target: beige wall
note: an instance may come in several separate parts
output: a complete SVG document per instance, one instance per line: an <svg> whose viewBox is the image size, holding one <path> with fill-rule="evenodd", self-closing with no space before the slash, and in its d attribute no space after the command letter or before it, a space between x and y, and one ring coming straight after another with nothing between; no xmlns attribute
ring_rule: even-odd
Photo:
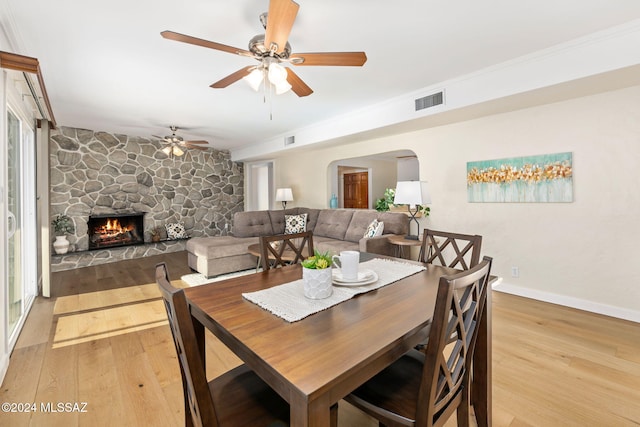
<svg viewBox="0 0 640 427"><path fill-rule="evenodd" d="M640 85L630 88L567 101L384 138L282 155L277 158L276 182L296 182L298 198L296 206L326 207L329 199L329 165L336 160L400 149L411 149L418 155L421 179L429 181L432 198L432 215L421 224L435 228L483 235L483 253L494 257L494 273L503 277L503 289L508 291L633 320L640 321L640 273L635 269L640 258L640 191L637 184L640 153ZM562 152L573 152L574 180L574 203L493 204L467 202L465 173L467 161ZM520 267L520 278L511 278L511 266Z"/></svg>

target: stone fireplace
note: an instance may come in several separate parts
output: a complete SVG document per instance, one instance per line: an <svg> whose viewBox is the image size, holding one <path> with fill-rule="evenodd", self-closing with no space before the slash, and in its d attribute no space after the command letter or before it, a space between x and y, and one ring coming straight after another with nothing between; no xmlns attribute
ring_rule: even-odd
<svg viewBox="0 0 640 427"><path fill-rule="evenodd" d="M110 248L133 245L144 243L144 213L126 213L121 214L93 215L89 217L87 227L89 245L88 249L92 250Z"/></svg>
<svg viewBox="0 0 640 427"><path fill-rule="evenodd" d="M232 161L230 153L224 150L187 150L184 156L171 159L161 151L165 143L153 138L145 138L62 126L52 133L49 146L50 174L50 215L65 214L72 218L76 232L68 236L71 246L69 255L52 257L52 271L74 268L155 254L183 248L184 240L168 241L165 232L160 243L151 243L151 235L159 230L161 235L167 224L182 223L189 237L220 235L232 223L233 213L244 210L244 172L242 163ZM134 237L128 230L120 234L120 240L132 239L138 243L112 249L111 240L102 238L90 244L89 218L111 217L114 213L143 213L142 225L137 224Z"/></svg>

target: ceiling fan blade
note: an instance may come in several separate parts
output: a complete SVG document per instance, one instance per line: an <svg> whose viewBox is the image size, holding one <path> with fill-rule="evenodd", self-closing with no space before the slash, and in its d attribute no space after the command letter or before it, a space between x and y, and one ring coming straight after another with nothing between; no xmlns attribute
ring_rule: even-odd
<svg viewBox="0 0 640 427"><path fill-rule="evenodd" d="M208 141L200 140L192 140L188 141L183 141L187 144L208 144Z"/></svg>
<svg viewBox="0 0 640 427"><path fill-rule="evenodd" d="M289 35L299 9L299 5L292 0L271 0L270 3L267 18L267 25L265 35L264 46L269 50L272 43L277 44L277 48L276 53L282 53L286 46Z"/></svg>
<svg viewBox="0 0 640 427"><path fill-rule="evenodd" d="M190 149L197 149L202 150L206 150L210 147L204 147L196 145L192 145L187 143L185 146Z"/></svg>
<svg viewBox="0 0 640 427"><path fill-rule="evenodd" d="M292 70L288 67L286 67L287 73L287 79L288 83L292 85L292 91L300 97L308 96L313 93L313 90Z"/></svg>
<svg viewBox="0 0 640 427"><path fill-rule="evenodd" d="M246 76L256 67L254 66L248 66L241 69L218 81L210 85L210 87L215 88L224 88Z"/></svg>
<svg viewBox="0 0 640 427"><path fill-rule="evenodd" d="M213 49L235 54L247 55L253 57L254 55L250 52L246 50L222 44L198 38L166 30L160 33L162 37L172 40L195 45Z"/></svg>
<svg viewBox="0 0 640 427"><path fill-rule="evenodd" d="M297 66L362 66L367 60L365 52L326 52L322 53L301 53L291 54L291 63ZM303 61L299 63L294 59L302 57Z"/></svg>
<svg viewBox="0 0 640 427"><path fill-rule="evenodd" d="M161 140L165 140L165 137L154 135L151 136L153 137Z"/></svg>

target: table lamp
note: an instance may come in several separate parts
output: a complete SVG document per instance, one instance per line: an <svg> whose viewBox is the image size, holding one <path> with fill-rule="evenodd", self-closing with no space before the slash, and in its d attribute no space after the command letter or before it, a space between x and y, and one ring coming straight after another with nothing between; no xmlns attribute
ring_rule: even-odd
<svg viewBox="0 0 640 427"><path fill-rule="evenodd" d="M276 192L276 201L278 201L282 202L283 209L286 209L286 203L289 201L293 201L293 197L291 188L278 188Z"/></svg>
<svg viewBox="0 0 640 427"><path fill-rule="evenodd" d="M423 181L398 181L396 187L394 201L394 205L399 205L406 204L410 215L409 224L409 234L404 238L411 240L418 240L420 235L419 230L419 224L416 218L416 215L419 210L417 205L423 205L432 202L427 187L427 183ZM417 235L410 235L410 229L411 221L415 221L417 226ZM416 205L415 210L411 210L411 205Z"/></svg>

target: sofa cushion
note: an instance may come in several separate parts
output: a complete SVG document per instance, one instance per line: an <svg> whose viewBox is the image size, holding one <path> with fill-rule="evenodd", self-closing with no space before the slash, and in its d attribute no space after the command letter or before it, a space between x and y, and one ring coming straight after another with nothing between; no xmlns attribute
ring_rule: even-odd
<svg viewBox="0 0 640 427"><path fill-rule="evenodd" d="M378 216L378 220L385 223L383 232L383 236L385 234L408 235L408 217L406 214L399 212L381 212Z"/></svg>
<svg viewBox="0 0 640 427"><path fill-rule="evenodd" d="M306 231L307 219L307 215L305 212L304 214L290 215L285 215L285 227L284 234L292 234L301 233Z"/></svg>
<svg viewBox="0 0 640 427"><path fill-rule="evenodd" d="M233 234L237 237L258 237L264 235L271 235L275 234L273 229L268 211L243 211L234 214L234 219Z"/></svg>
<svg viewBox="0 0 640 427"><path fill-rule="evenodd" d="M360 250L358 243L343 240L339 240L318 236L317 238L314 234L314 248L320 252L329 252L332 254L338 254L342 251L351 250L357 251Z"/></svg>
<svg viewBox="0 0 640 427"><path fill-rule="evenodd" d="M318 217L321 209L315 209L300 207L297 213L301 214L306 213L307 215L307 225L306 230L315 231L315 227L317 223Z"/></svg>
<svg viewBox="0 0 640 427"><path fill-rule="evenodd" d="M344 240L347 229L353 214L353 210L338 210L324 209L319 213L316 225L313 230L314 237L315 235L322 236L340 240ZM364 230L363 229L359 236L361 237Z"/></svg>
<svg viewBox="0 0 640 427"><path fill-rule="evenodd" d="M270 218L271 223L273 232L272 234L285 234L285 215L294 215L299 213L297 208L288 208L290 209L278 210L272 210L268 211Z"/></svg>
<svg viewBox="0 0 640 427"><path fill-rule="evenodd" d="M384 222L381 222L376 219L370 223L365 232L363 236L363 237L368 238L374 237L382 235L382 233L384 229Z"/></svg>
<svg viewBox="0 0 640 427"><path fill-rule="evenodd" d="M358 242L362 238L370 223L374 220L378 219L378 212L374 210L355 210L352 217L345 234L344 239L345 240L353 242Z"/></svg>
<svg viewBox="0 0 640 427"><path fill-rule="evenodd" d="M174 223L169 223L165 224L168 239L171 240L183 239L188 237L185 230L184 223L182 222L178 222Z"/></svg>

